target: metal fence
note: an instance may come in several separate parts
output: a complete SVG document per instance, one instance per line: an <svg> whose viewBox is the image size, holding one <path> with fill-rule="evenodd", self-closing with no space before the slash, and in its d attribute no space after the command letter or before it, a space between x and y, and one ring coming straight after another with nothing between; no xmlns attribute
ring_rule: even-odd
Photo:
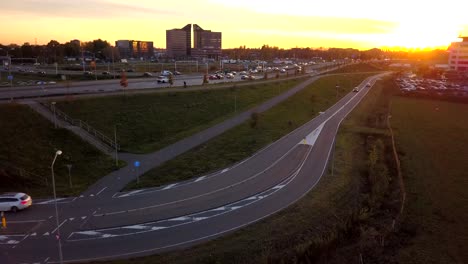
<svg viewBox="0 0 468 264"><path fill-rule="evenodd" d="M113 149L120 150L120 145L116 143L115 139L112 139L96 129L91 126L87 123L79 119L75 119L67 115L67 114L60 110L54 105L50 103L44 102L40 103L51 111L55 113L56 117L74 126L79 127L84 130L90 135L94 137L106 145Z"/></svg>

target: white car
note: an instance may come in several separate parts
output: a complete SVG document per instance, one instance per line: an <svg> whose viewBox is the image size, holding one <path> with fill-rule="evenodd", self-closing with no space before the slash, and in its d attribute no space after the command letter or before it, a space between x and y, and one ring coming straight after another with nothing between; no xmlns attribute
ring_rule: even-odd
<svg viewBox="0 0 468 264"><path fill-rule="evenodd" d="M32 198L28 195L24 193L6 193L0 195L0 211L9 211L16 212L16 211L25 209L31 206L32 204Z"/></svg>
<svg viewBox="0 0 468 264"><path fill-rule="evenodd" d="M169 82L169 78L165 76L158 76L157 79L157 83L167 83Z"/></svg>

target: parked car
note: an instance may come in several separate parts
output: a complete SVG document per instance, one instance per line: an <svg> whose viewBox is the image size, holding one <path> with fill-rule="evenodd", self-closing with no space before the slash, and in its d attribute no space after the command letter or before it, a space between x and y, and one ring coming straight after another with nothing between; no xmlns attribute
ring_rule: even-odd
<svg viewBox="0 0 468 264"><path fill-rule="evenodd" d="M209 80L215 80L220 79L216 76L218 75L211 75L207 78L209 78Z"/></svg>
<svg viewBox="0 0 468 264"><path fill-rule="evenodd" d="M166 76L161 76L163 75L157 77L157 83L168 83L169 81L168 77Z"/></svg>
<svg viewBox="0 0 468 264"><path fill-rule="evenodd" d="M31 206L32 204L32 198L28 195L24 193L5 193L0 195L0 211L9 211L16 212L16 211L25 209Z"/></svg>
<svg viewBox="0 0 468 264"><path fill-rule="evenodd" d="M224 76L228 79L233 79L234 77L235 76L231 73L228 73Z"/></svg>
<svg viewBox="0 0 468 264"><path fill-rule="evenodd" d="M93 72L90 71L86 71L82 74L87 75L93 75Z"/></svg>
<svg viewBox="0 0 468 264"><path fill-rule="evenodd" d="M101 75L110 75L111 73L107 71L105 71L101 73L103 74Z"/></svg>
<svg viewBox="0 0 468 264"><path fill-rule="evenodd" d="M143 77L152 77L153 76L152 73L148 72L144 72L143 75Z"/></svg>

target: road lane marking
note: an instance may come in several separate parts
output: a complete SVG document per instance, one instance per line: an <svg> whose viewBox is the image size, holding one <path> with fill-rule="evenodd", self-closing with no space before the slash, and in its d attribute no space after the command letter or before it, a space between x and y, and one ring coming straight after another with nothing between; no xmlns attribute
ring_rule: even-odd
<svg viewBox="0 0 468 264"><path fill-rule="evenodd" d="M197 182L202 181L203 180L207 177L205 176L201 176L203 177L199 177L194 181Z"/></svg>
<svg viewBox="0 0 468 264"><path fill-rule="evenodd" d="M107 187L105 187L99 191L96 195L97 196L102 193L106 188L107 190Z"/></svg>
<svg viewBox="0 0 468 264"><path fill-rule="evenodd" d="M60 227L68 221L68 219L65 219L62 223L51 232L51 234L55 233Z"/></svg>
<svg viewBox="0 0 468 264"><path fill-rule="evenodd" d="M281 189L273 187L254 196L255 200L248 197L242 200L220 207L184 216L137 225L124 226L118 227L93 230L88 230L95 233L94 237L79 238L80 232L75 232L70 235L67 241L71 242L100 239L140 234L168 228L172 228L215 217L231 212L252 204L274 194ZM297 168L297 170L276 186L281 185L285 186L291 182L299 173L306 161L313 147L309 147L309 150ZM138 231L127 233L122 233L122 230L127 229L140 229ZM167 226L161 228L161 224L170 224ZM79 236L78 238L72 239L73 235ZM212 214L212 212L217 212L216 214ZM111 233L115 231L115 235ZM139 228L132 228L136 226ZM250 201L247 203L244 201ZM171 224L172 222L176 224Z"/></svg>
<svg viewBox="0 0 468 264"><path fill-rule="evenodd" d="M226 168L222 170L221 173L224 173L230 170L229 168Z"/></svg>
<svg viewBox="0 0 468 264"><path fill-rule="evenodd" d="M169 184L171 185L167 185L167 186L163 188L163 190L167 190L172 188L176 186L178 184Z"/></svg>
<svg viewBox="0 0 468 264"><path fill-rule="evenodd" d="M306 137L300 144L304 144L312 146L315 144L325 124L328 120L321 124L312 132L308 135Z"/></svg>
<svg viewBox="0 0 468 264"><path fill-rule="evenodd" d="M12 221L8 221L8 223L31 223L40 222L47 221L42 219L40 220L24 220Z"/></svg>

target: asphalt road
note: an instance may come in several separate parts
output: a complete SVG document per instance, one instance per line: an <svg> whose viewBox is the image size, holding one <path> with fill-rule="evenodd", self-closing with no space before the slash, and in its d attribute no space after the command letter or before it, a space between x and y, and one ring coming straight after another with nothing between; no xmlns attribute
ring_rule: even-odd
<svg viewBox="0 0 468 264"><path fill-rule="evenodd" d="M215 173L187 181L154 188L123 193L117 192L119 187L95 188L94 192L78 197L60 200L60 228L64 259L68 261L81 261L120 258L146 255L190 246L219 236L260 220L285 208L302 197L315 186L324 173L332 148L337 130L341 121L359 102L370 88L365 87L365 83L374 83L378 77L372 77L360 84L361 90L357 93L350 93L325 112L284 137L263 149L251 157L239 163ZM58 262L57 235L52 201L36 201L36 206L17 214L7 214L9 226L7 230L0 231L0 263L54 263ZM130 179L121 179L123 184Z"/></svg>

